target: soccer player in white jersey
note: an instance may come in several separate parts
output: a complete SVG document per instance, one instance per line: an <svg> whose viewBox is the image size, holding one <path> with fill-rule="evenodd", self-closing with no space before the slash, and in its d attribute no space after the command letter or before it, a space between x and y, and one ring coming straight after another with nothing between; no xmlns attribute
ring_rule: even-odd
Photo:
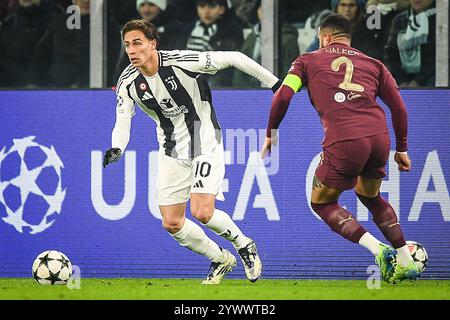
<svg viewBox="0 0 450 320"><path fill-rule="evenodd" d="M156 122L159 146L157 188L158 201L163 221L163 226L180 245L206 257L211 261L210 271L202 284L218 284L221 280L236 264L236 257L225 249L221 248L205 234L202 228L184 216L189 199L192 215L202 224L217 234L232 242L244 265L247 278L253 282L260 278L262 267L255 242L244 235L228 214L215 207L215 199L224 200L221 187L225 172L224 155L221 132L212 103L210 89L202 74L213 74L222 69L233 67L257 78L274 91L282 84L277 77L240 52L157 51L158 35L154 25L143 20L134 20L127 23L122 30L122 36L131 65L126 68L119 79L116 90L117 96L116 121L112 134L112 148L105 152L103 166L119 160L130 139L131 120L135 113L135 103Z"/></svg>

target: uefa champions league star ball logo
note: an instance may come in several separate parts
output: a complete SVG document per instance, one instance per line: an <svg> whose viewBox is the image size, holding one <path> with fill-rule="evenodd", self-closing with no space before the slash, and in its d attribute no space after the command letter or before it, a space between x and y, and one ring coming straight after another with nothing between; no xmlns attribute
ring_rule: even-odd
<svg viewBox="0 0 450 320"><path fill-rule="evenodd" d="M64 166L53 146L49 148L34 142L35 136L30 136L22 139L13 139L13 145L7 152L5 146L0 152L0 218L6 223L12 226L20 233L36 234L42 232L51 226L61 211L62 204L65 198L66 190L62 190L61 175L61 170Z"/></svg>

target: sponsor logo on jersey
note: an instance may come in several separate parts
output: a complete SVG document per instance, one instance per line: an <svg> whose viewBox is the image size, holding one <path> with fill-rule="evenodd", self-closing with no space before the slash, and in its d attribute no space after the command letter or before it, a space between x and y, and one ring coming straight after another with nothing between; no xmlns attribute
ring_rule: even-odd
<svg viewBox="0 0 450 320"><path fill-rule="evenodd" d="M347 98L349 101L362 97L362 95L357 93L350 92L347 96Z"/></svg>
<svg viewBox="0 0 450 320"><path fill-rule="evenodd" d="M163 99L160 103L160 105L162 109L163 116L170 119L171 118L176 118L183 114L188 113L188 109L183 105L179 106L174 106L174 105L171 99Z"/></svg>

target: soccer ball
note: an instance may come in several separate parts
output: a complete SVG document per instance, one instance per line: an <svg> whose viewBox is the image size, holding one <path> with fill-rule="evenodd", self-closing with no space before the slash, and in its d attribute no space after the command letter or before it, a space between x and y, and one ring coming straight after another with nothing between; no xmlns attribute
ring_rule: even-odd
<svg viewBox="0 0 450 320"><path fill-rule="evenodd" d="M423 272L428 262L428 255L425 249L420 243L413 241L406 241L407 246L414 261L420 272Z"/></svg>
<svg viewBox="0 0 450 320"><path fill-rule="evenodd" d="M46 251L38 255L33 264L32 269L32 273L34 278L39 284L44 285L66 284L72 274L72 266L70 261L67 256L60 252L53 250L49 250L51 251Z"/></svg>

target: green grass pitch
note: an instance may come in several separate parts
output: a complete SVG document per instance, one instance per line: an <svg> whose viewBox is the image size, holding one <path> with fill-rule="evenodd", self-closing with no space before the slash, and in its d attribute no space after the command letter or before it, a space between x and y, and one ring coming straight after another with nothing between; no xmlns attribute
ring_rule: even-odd
<svg viewBox="0 0 450 320"><path fill-rule="evenodd" d="M365 280L272 280L262 279L255 283L251 283L246 280L224 279L220 285L201 285L201 279L81 279L81 289L71 290L64 286L40 286L32 279L14 279L0 278L0 300L11 299L102 299L116 299L120 300L137 299L162 300L292 300L315 299L424 299L450 300L450 280L421 280L413 282L405 282L394 285L382 283L380 289L368 289Z"/></svg>

